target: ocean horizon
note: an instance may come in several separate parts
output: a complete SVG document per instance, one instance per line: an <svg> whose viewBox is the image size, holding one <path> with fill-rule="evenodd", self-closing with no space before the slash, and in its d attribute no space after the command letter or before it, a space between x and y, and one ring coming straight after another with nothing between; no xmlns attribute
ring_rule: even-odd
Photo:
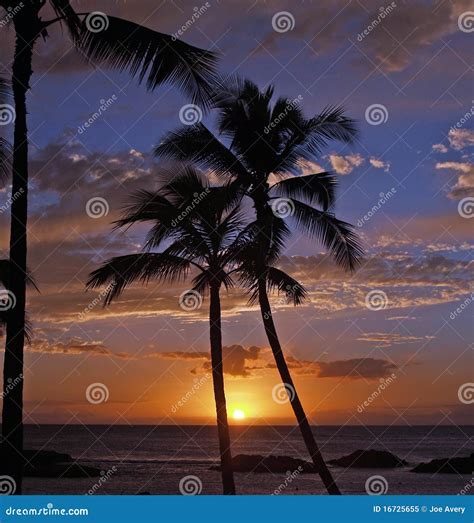
<svg viewBox="0 0 474 523"><path fill-rule="evenodd" d="M190 476L198 478L201 494L221 494L221 473L211 469L219 460L216 432L214 425L49 425L25 425L25 449L50 450L71 455L81 465L100 469L101 477L83 478L25 478L25 494L180 494L180 481ZM419 463L441 458L468 456L474 451L474 426L382 426L312 426L325 460L337 459L358 450L370 449L388 451L407 462L407 466L394 469L359 469L330 466L344 494L364 494L366 481L373 476L383 476L388 485L388 494L455 494L472 492L472 474L448 474L414 473L410 470ZM299 459L309 460L298 427L277 425L231 425L232 455L286 456ZM302 473L296 469L282 473L262 472L236 472L236 483L239 494L324 494L325 490L317 474Z"/></svg>

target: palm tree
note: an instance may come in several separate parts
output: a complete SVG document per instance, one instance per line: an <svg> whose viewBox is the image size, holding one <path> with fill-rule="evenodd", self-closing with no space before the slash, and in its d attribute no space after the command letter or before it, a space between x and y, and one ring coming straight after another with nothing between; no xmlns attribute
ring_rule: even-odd
<svg viewBox="0 0 474 523"><path fill-rule="evenodd" d="M240 233L243 228L242 214L237 206L229 209L228 191L224 188L209 187L200 174L190 167L156 193L141 191L134 195L131 206L126 209L124 218L118 222L118 227L151 220L154 224L149 234L145 252L112 258L91 274L87 287L92 288L109 284L109 289L104 303L108 304L123 292L125 287L136 281L146 284L151 280L170 283L185 279L192 268L199 272L193 279L193 288L186 292L190 299L200 301L206 293L210 295L209 316L212 374L216 407L221 466L224 494L235 494L235 490L224 384L222 345L220 292L222 287L229 290L233 285L232 275L241 240ZM148 251L160 247L165 240L172 243L158 253Z"/></svg>
<svg viewBox="0 0 474 523"><path fill-rule="evenodd" d="M274 87L261 91L253 82L236 80L223 82L229 89L215 97L214 104L218 113L217 126L223 142L202 123L168 133L154 151L160 157L195 163L228 180L229 185L240 197L247 196L252 200L259 230L253 272L257 276L256 289L265 330L282 381L289 392L289 399L308 451L329 493L341 494L322 457L286 363L273 319L268 295L269 275L267 268L279 255L291 230L285 222L290 221L292 225L312 238L322 241L337 263L346 270L353 271L361 261L362 249L351 225L336 218L330 210L335 200L336 178L329 172L287 177L288 173L297 175L304 162L314 161L331 139L351 144L357 133L354 121L345 116L342 107L327 107L321 114L307 119L294 101L282 97L272 103ZM278 183L270 184L270 176L279 179Z"/></svg>
<svg viewBox="0 0 474 523"><path fill-rule="evenodd" d="M195 48L166 35L128 21L112 17L105 18L103 29L97 32L90 13L77 14L67 0L0 0L0 7L13 14L13 23L16 38L12 71L12 86L16 118L14 127L12 193L10 244L10 258L12 270L11 291L16 299L16 304L11 312L7 326L4 366L4 378L8 380L23 375L23 360L25 329L27 238L28 199L28 139L26 99L32 73L32 57L35 46L40 37L46 38L48 29L54 23L65 23L77 49L96 64L103 64L121 70L127 70L133 77L138 76L140 82L146 78L147 88L152 89L164 82L170 81L192 96L194 100L205 102L210 92L214 74L215 57L212 53ZM23 382L3 402L1 461L4 473L12 477L16 484L16 493L20 494L22 489L23 443ZM39 15L48 3L56 12L56 18L44 21Z"/></svg>

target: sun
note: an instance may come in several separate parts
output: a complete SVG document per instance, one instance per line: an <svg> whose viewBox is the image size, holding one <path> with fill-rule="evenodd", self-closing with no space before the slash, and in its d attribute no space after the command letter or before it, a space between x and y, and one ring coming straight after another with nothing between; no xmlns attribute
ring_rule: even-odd
<svg viewBox="0 0 474 523"><path fill-rule="evenodd" d="M233 419L236 420L242 420L246 418L244 411L240 409L235 409L233 412Z"/></svg>

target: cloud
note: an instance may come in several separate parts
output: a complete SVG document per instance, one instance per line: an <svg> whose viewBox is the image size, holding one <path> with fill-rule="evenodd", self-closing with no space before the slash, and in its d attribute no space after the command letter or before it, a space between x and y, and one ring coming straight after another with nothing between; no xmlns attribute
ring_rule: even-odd
<svg viewBox="0 0 474 523"><path fill-rule="evenodd" d="M34 339L31 345L26 346L28 352L48 354L73 355L109 356L110 357L124 359L133 359L133 356L129 354L121 352L117 353L110 350L102 342L96 341L87 341L76 338L72 338L66 341L51 341L44 339Z"/></svg>
<svg viewBox="0 0 474 523"><path fill-rule="evenodd" d="M287 359L290 369L294 370L297 375L314 376L318 378L348 378L353 380L362 379L377 379L389 376L398 368L395 364L385 359L367 358L356 358L344 360L328 361L314 361L299 360L289 357Z"/></svg>
<svg viewBox="0 0 474 523"><path fill-rule="evenodd" d="M432 145L432 149L437 152L439 153L443 153L443 154L448 152L448 147L447 147L443 144L440 143Z"/></svg>
<svg viewBox="0 0 474 523"><path fill-rule="evenodd" d="M357 341L362 341L366 342L373 343L377 346L384 347L389 347L393 345L412 343L434 339L434 336L421 336L405 335L394 333L369 332L363 334L357 338Z"/></svg>
<svg viewBox="0 0 474 523"><path fill-rule="evenodd" d="M351 173L354 169L354 168L359 166L364 162L364 158L359 154L354 154L343 156L335 154L330 154L329 158L332 168L335 172L342 175L346 175Z"/></svg>
<svg viewBox="0 0 474 523"><path fill-rule="evenodd" d="M448 198L457 200L462 198L474 196L474 166L472 163L464 162L459 162L449 161L449 162L436 163L436 169L452 171L459 173L456 183L451 188L448 194Z"/></svg>
<svg viewBox="0 0 474 523"><path fill-rule="evenodd" d="M239 345L223 346L223 363L224 373L230 376L241 378L251 377L256 369L256 365L249 365L248 362L255 362L259 360L262 350L261 348L253 346L247 349ZM201 352L191 352L180 351L176 352L157 352L147 357L162 359L170 359L186 361L203 360L202 365L191 370L191 373L196 374L211 372L212 368L209 353Z"/></svg>
<svg viewBox="0 0 474 523"><path fill-rule="evenodd" d="M448 135L448 139L450 144L452 148L459 151L465 149L463 148L474 146L474 131L467 129L458 128L460 129L450 129Z"/></svg>
<svg viewBox="0 0 474 523"><path fill-rule="evenodd" d="M368 160L372 166L377 169L382 169L386 172L388 172L390 168L390 162L386 162L380 159L374 158L376 157L372 157Z"/></svg>

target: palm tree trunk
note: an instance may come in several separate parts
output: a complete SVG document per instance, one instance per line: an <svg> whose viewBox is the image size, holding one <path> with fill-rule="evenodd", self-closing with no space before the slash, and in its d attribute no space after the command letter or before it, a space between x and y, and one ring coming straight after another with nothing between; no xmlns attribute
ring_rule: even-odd
<svg viewBox="0 0 474 523"><path fill-rule="evenodd" d="M334 480L331 473L324 460L314 437L313 433L298 395L281 348L273 318L267 292L265 278L259 279L259 302L263 321L265 329L275 360L282 382L287 387L289 398L305 443L312 460L329 494L339 494L341 493Z"/></svg>
<svg viewBox="0 0 474 523"><path fill-rule="evenodd" d="M10 274L9 289L14 306L8 312L3 376L4 392L2 418L2 444L1 455L2 471L13 479L16 485L16 494L21 494L22 488L23 450L23 371L25 328L27 236L28 184L28 146L26 96L32 72L32 56L34 43L39 35L34 19L29 18L27 11L31 14L30 8L24 6L25 12L15 16L16 43L14 60L12 70L12 85L16 116L14 134L14 146L12 170L12 195L10 249ZM16 385L8 390L4 388L13 381ZM37 15L37 11L32 12Z"/></svg>
<svg viewBox="0 0 474 523"><path fill-rule="evenodd" d="M227 414L224 383L222 347L221 320L220 289L218 285L212 285L210 291L210 333L211 355L212 373L217 416L217 423L220 453L223 484L223 493L232 495L236 494L233 472L230 437Z"/></svg>

